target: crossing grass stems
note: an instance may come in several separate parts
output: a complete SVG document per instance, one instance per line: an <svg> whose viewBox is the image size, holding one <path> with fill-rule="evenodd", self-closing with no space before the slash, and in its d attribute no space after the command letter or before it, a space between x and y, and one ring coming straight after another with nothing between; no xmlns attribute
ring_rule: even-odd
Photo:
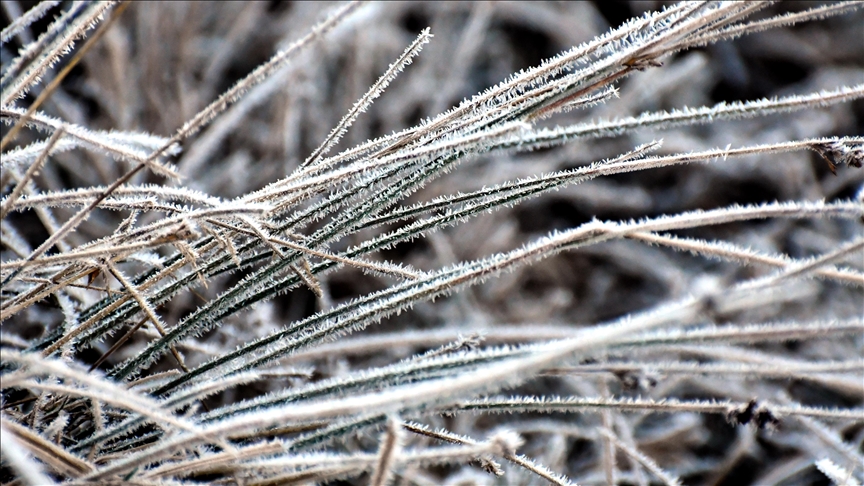
<svg viewBox="0 0 864 486"><path fill-rule="evenodd" d="M861 484L864 434L862 336L864 187L861 176L864 143L851 114L864 95L860 53L843 54L841 34L861 32L860 2L790 5L761 2L684 2L645 12L597 36L602 19L591 4L309 4L68 2L42 2L28 10L6 1L0 105L2 120L2 465L2 484L313 484L662 484L808 484L816 480ZM811 69L802 82L740 101L709 102L749 76L747 50L797 58ZM573 45L527 68L516 34ZM800 45L835 46L837 50L813 54ZM255 60L270 45L276 54Z"/></svg>

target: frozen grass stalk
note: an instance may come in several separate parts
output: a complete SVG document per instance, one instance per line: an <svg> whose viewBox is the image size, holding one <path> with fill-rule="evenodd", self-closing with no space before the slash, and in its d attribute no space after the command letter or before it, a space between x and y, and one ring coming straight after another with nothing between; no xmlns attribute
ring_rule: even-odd
<svg viewBox="0 0 864 486"><path fill-rule="evenodd" d="M609 29L614 14L591 3L312 3L42 2L30 7L4 2L0 110L3 126L0 168L0 334L1 484L328 484L634 484L861 484L864 432L864 177L864 142L857 113L864 91L861 50L849 46L864 26L862 3L683 2L648 13L638 1L618 5L633 18Z"/></svg>

